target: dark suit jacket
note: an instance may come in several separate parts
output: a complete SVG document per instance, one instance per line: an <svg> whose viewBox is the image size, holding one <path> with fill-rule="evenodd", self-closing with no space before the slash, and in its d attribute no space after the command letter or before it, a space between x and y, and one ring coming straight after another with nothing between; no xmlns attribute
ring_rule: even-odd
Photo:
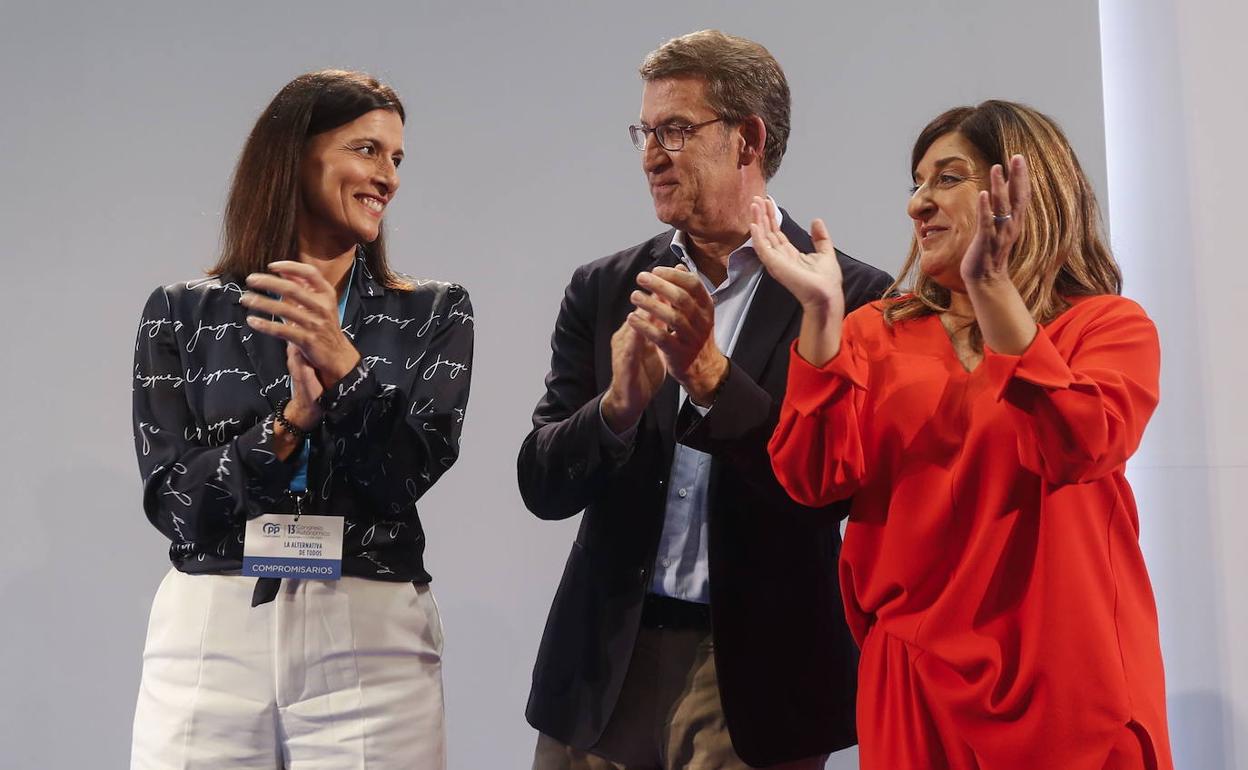
<svg viewBox="0 0 1248 770"><path fill-rule="evenodd" d="M735 750L749 764L764 765L827 753L854 744L857 651L845 623L838 585L839 521L849 512L846 502L815 510L792 502L775 479L766 450L785 390L790 343L798 335L801 312L797 300L767 274L761 279L733 353L728 377L705 418L687 405L678 413L678 385L669 378L644 414L631 452L619 457L608 452L601 443L599 403L611 380L610 338L632 308L628 298L638 272L676 263L669 231L634 247L576 269L566 291L552 338L552 366L518 459L519 486L527 507L541 519L563 519L585 511L551 609L535 665L526 717L537 730L583 750L597 742L615 706L637 635L664 519L666 485L676 441L713 455L709 494L708 535L711 610L717 672L723 708ZM879 297L891 281L887 274L839 253L848 310ZM811 239L785 212L783 230L799 250L812 251Z"/></svg>
<svg viewBox="0 0 1248 770"><path fill-rule="evenodd" d="M298 467L298 451L280 462L273 451L273 411L290 392L284 341L252 331L245 321L249 311L238 303L243 290L241 278L211 278L156 288L145 305L137 336L133 377L133 409L136 450L144 485L143 506L151 523L169 538L172 565L187 573L222 573L241 569L245 521L265 513L291 510L292 498L285 492ZM344 516L343 573L383 580L429 582L423 562L425 540L416 501L458 457L460 431L468 397L473 340L472 308L462 286L421 280L410 290L388 289L372 277L363 258L357 257L343 328L362 355L361 364L321 397L325 418L311 434L306 511Z"/></svg>

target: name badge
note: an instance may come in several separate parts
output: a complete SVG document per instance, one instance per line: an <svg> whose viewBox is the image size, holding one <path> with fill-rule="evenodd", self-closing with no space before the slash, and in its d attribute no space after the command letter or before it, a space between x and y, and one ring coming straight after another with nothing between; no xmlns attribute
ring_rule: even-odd
<svg viewBox="0 0 1248 770"><path fill-rule="evenodd" d="M259 577L335 580L341 578L341 565L344 519L338 516L302 515L297 518L294 514L266 514L246 522L242 575Z"/></svg>

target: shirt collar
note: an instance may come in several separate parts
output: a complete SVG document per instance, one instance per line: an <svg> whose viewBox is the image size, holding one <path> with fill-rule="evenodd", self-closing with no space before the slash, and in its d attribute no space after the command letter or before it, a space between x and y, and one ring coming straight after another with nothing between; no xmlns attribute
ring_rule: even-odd
<svg viewBox="0 0 1248 770"><path fill-rule="evenodd" d="M727 263L727 279L718 287L707 287L713 293L718 288L722 288L731 284L737 276L747 272L753 272L760 264L754 251L751 237L729 255ZM686 234L678 229L672 239L670 247L673 252L693 274L698 276L705 282L705 278L699 272L692 258L688 255L686 247ZM767 198L773 219L778 227L783 224L783 213L770 194Z"/></svg>
<svg viewBox="0 0 1248 770"><path fill-rule="evenodd" d="M356 256L351 279L353 286L352 291L358 291L361 298L385 295L386 290L382 283L373 274L367 263L363 247L357 247Z"/></svg>

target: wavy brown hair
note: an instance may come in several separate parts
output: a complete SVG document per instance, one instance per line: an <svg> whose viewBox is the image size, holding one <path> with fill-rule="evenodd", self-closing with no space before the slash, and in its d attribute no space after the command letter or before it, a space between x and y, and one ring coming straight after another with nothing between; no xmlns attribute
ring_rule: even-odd
<svg viewBox="0 0 1248 770"><path fill-rule="evenodd" d="M299 187L300 165L309 138L343 125L375 109L391 110L405 122L405 111L395 91L365 73L340 70L323 70L300 75L282 88L258 118L242 150L232 180L225 209L221 253L208 275L240 277L263 270L273 261L292 258L297 252L296 220L300 191ZM372 275L388 288L406 288L410 286L387 263L384 234L381 230L373 242L359 246Z"/></svg>
<svg viewBox="0 0 1248 770"><path fill-rule="evenodd" d="M1011 278L1037 323L1049 323L1069 307L1066 297L1121 293L1122 277L1102 234L1100 213L1095 195L1064 133L1051 118L1023 104L991 99L973 107L958 107L947 111L928 123L916 140L911 155L912 176L931 145L946 134L957 133L964 137L990 166L999 163L1008 174L1009 158L1020 153L1028 164L1031 182L1031 197L1021 233L1010 254L1008 265ZM950 292L919 270L919 245L913 238L908 256L888 295L903 291L907 295L887 302L883 315L889 324L949 310ZM976 325L971 335L977 348L982 340Z"/></svg>

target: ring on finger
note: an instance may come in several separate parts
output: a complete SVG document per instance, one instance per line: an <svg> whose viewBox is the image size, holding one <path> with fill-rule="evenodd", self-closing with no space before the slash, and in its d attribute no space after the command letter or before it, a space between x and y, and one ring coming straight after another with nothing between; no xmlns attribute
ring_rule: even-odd
<svg viewBox="0 0 1248 770"><path fill-rule="evenodd" d="M1012 219L1012 213L999 214L993 213L993 219L995 224L999 225Z"/></svg>

